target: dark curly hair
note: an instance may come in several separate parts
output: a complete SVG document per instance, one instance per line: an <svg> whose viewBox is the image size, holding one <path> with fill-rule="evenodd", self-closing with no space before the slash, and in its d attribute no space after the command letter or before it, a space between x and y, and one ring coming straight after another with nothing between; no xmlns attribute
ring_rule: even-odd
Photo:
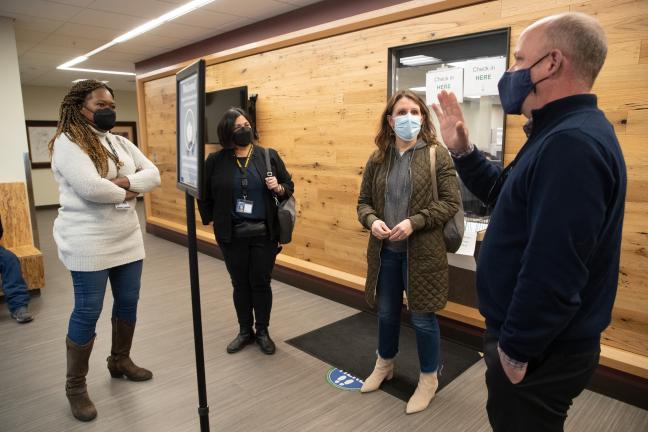
<svg viewBox="0 0 648 432"><path fill-rule="evenodd" d="M77 83L72 87L64 98L61 105L57 130L54 136L49 142L49 147L50 155L54 150L54 141L64 132L71 141L77 144L91 159L101 176L106 177L108 170L108 158L111 158L117 164L116 156L109 152L100 142L96 134L91 128L91 124L81 111L88 95L97 89L106 88L114 98L114 93L112 89L104 83L94 80L85 80Z"/></svg>

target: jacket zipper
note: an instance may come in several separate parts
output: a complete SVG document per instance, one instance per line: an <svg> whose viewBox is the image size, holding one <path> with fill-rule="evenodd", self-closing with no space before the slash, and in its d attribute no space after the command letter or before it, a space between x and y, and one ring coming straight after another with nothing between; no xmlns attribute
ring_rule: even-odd
<svg viewBox="0 0 648 432"><path fill-rule="evenodd" d="M386 203L387 193L387 185L389 172L391 165L391 148L389 148L390 153L388 162L387 169L385 176L385 186L384 199L384 203ZM380 273L381 266L380 253L382 250L383 244L384 242L381 238L380 243L379 259L378 266L378 276ZM374 287L373 299L375 304L377 293L377 288L378 278L377 276ZM384 205L383 210L384 212Z"/></svg>
<svg viewBox="0 0 648 432"><path fill-rule="evenodd" d="M406 307L408 311L410 310L409 299L410 298L409 291L410 287L409 274L409 247L410 249L409 240L409 235L406 241L407 241L406 249L407 271L406 283L407 283L405 292L406 300ZM411 167L416 149L416 147L412 150L412 154L410 159L408 171L409 171L410 187L410 194L408 204L408 208L407 213L409 218L411 207L411 199L413 194L413 190L412 173Z"/></svg>

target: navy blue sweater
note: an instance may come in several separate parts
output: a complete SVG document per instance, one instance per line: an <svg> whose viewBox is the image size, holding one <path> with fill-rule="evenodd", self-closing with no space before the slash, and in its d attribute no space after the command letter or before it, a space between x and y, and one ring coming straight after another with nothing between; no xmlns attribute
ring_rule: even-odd
<svg viewBox="0 0 648 432"><path fill-rule="evenodd" d="M595 95L583 94L554 101L532 112L532 133L505 175L477 151L455 161L459 174L468 188L483 201L494 203L491 219L478 257L476 280L480 311L486 321L487 331L498 337L501 348L512 358L522 361L539 358L548 352L578 352L598 349L600 342L600 334L609 324L617 287L626 189L626 169L621 150L612 126L598 108Z"/></svg>

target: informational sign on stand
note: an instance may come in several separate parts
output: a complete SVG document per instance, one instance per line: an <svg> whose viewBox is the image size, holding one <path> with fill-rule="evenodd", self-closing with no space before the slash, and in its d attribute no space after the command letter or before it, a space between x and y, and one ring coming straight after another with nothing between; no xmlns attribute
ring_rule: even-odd
<svg viewBox="0 0 648 432"><path fill-rule="evenodd" d="M199 60L176 74L177 145L177 187L185 192L188 249L195 350L199 405L198 410L201 432L209 432L209 409L207 401L202 324L197 252L195 205L194 197L200 199L203 195L204 135L205 79L205 60Z"/></svg>
<svg viewBox="0 0 648 432"><path fill-rule="evenodd" d="M205 96L204 60L200 60L184 69L176 75L177 104L177 184L178 188L187 192L196 198L201 199L202 179L202 174L204 162L204 118Z"/></svg>

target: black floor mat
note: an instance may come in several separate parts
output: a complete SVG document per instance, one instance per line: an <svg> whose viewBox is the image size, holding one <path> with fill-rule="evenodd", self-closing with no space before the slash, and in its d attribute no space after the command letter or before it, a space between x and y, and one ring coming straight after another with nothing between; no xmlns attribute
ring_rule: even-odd
<svg viewBox="0 0 648 432"><path fill-rule="evenodd" d="M371 314L362 312L286 341L291 345L335 367L352 374L361 379L365 379L372 371L375 363L377 344L377 317ZM383 383L381 389L402 400L407 401L416 388L419 372L419 366L414 329L406 325L401 325L399 352L396 358L395 374L392 380ZM442 369L439 379L439 390L449 383L481 358L478 352L463 345L441 338L441 359Z"/></svg>

